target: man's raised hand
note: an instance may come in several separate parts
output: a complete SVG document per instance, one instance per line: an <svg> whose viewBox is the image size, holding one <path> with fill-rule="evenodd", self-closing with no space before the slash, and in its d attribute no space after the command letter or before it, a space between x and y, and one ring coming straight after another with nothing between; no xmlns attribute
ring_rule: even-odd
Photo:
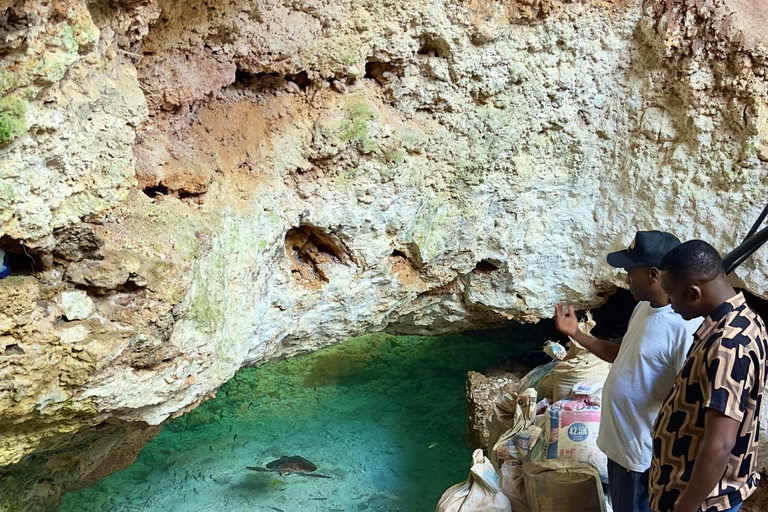
<svg viewBox="0 0 768 512"><path fill-rule="evenodd" d="M575 309L572 305L567 307L567 310L563 303L558 303L555 307L555 314L554 319L557 330L566 335L573 337L578 331L578 320L576 316Z"/></svg>

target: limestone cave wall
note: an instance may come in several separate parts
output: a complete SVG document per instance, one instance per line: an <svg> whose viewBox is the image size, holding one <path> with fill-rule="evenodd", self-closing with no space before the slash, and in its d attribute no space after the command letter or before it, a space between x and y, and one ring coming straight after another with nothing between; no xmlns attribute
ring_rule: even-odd
<svg viewBox="0 0 768 512"><path fill-rule="evenodd" d="M765 203L768 172L768 105L764 2L683 0L363 0L119 0L5 0L0 13L0 247L11 255L15 274L0 281L0 464L29 484L28 492L7 492L6 508L55 503L59 493L117 469L105 453L133 454L164 419L195 407L240 368L313 350L365 332L437 333L549 317L558 300L589 307L602 303L621 281L604 262L604 253L627 245L636 229L662 229L712 242L724 253L738 245ZM759 296L768 296L768 253L762 250L738 269L735 282ZM83 448L100 428L132 433L109 447Z"/></svg>

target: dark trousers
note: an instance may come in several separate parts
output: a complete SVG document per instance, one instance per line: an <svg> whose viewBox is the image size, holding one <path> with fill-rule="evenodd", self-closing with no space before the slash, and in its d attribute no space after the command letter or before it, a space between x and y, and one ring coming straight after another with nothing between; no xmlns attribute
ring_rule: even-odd
<svg viewBox="0 0 768 512"><path fill-rule="evenodd" d="M649 501L649 493L648 489L649 477L649 470L642 473L630 471L609 459L608 461L609 492L611 499L614 512L651 512Z"/></svg>

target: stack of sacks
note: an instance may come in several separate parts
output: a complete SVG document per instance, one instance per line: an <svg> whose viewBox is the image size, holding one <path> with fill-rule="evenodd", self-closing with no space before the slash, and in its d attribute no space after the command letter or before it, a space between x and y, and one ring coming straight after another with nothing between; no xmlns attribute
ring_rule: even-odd
<svg viewBox="0 0 768 512"><path fill-rule="evenodd" d="M501 490L510 500L513 512L605 512L607 506L601 483L607 481L607 458L596 446L600 422L600 394L611 366L590 353L571 338L568 352L558 343L548 341L544 351L553 358L552 362L534 369L522 379L517 395L504 395L496 402L491 423L491 436L488 448L490 460L499 472ZM579 324L579 330L588 334L596 324L588 314L587 319Z"/></svg>
<svg viewBox="0 0 768 512"><path fill-rule="evenodd" d="M537 409L545 411L548 404L545 400L537 404L537 393L535 389L530 388L518 394L515 410L516 416L511 428L500 436L490 451L492 461L499 470L501 491L509 498L514 512L528 512L528 500L523 480L523 465L530 455L530 451L544 433L545 418L544 414L536 415Z"/></svg>
<svg viewBox="0 0 768 512"><path fill-rule="evenodd" d="M550 398L555 402L568 396L570 392L578 383L587 381L603 384L607 378L611 365L588 351L576 341L570 337L570 345L567 354L562 360L557 362L553 370L553 394ZM579 331L589 335L596 324L588 312L586 319L579 323Z"/></svg>

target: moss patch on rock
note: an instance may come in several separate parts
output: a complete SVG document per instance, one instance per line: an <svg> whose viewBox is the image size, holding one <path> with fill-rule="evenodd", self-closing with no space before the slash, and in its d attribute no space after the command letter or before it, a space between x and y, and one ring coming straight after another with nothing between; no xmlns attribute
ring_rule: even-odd
<svg viewBox="0 0 768 512"><path fill-rule="evenodd" d="M0 99L0 143L11 141L26 130L26 117L28 106L28 102L23 99L19 94L11 94Z"/></svg>
<svg viewBox="0 0 768 512"><path fill-rule="evenodd" d="M29 108L29 101L37 97L44 88L61 80L69 69L79 58L81 53L98 41L100 33L92 21L86 7L69 9L65 19L58 22L49 21L43 30L30 30L27 34L26 51L8 55L0 63L0 143L12 141L27 130L26 115Z"/></svg>

